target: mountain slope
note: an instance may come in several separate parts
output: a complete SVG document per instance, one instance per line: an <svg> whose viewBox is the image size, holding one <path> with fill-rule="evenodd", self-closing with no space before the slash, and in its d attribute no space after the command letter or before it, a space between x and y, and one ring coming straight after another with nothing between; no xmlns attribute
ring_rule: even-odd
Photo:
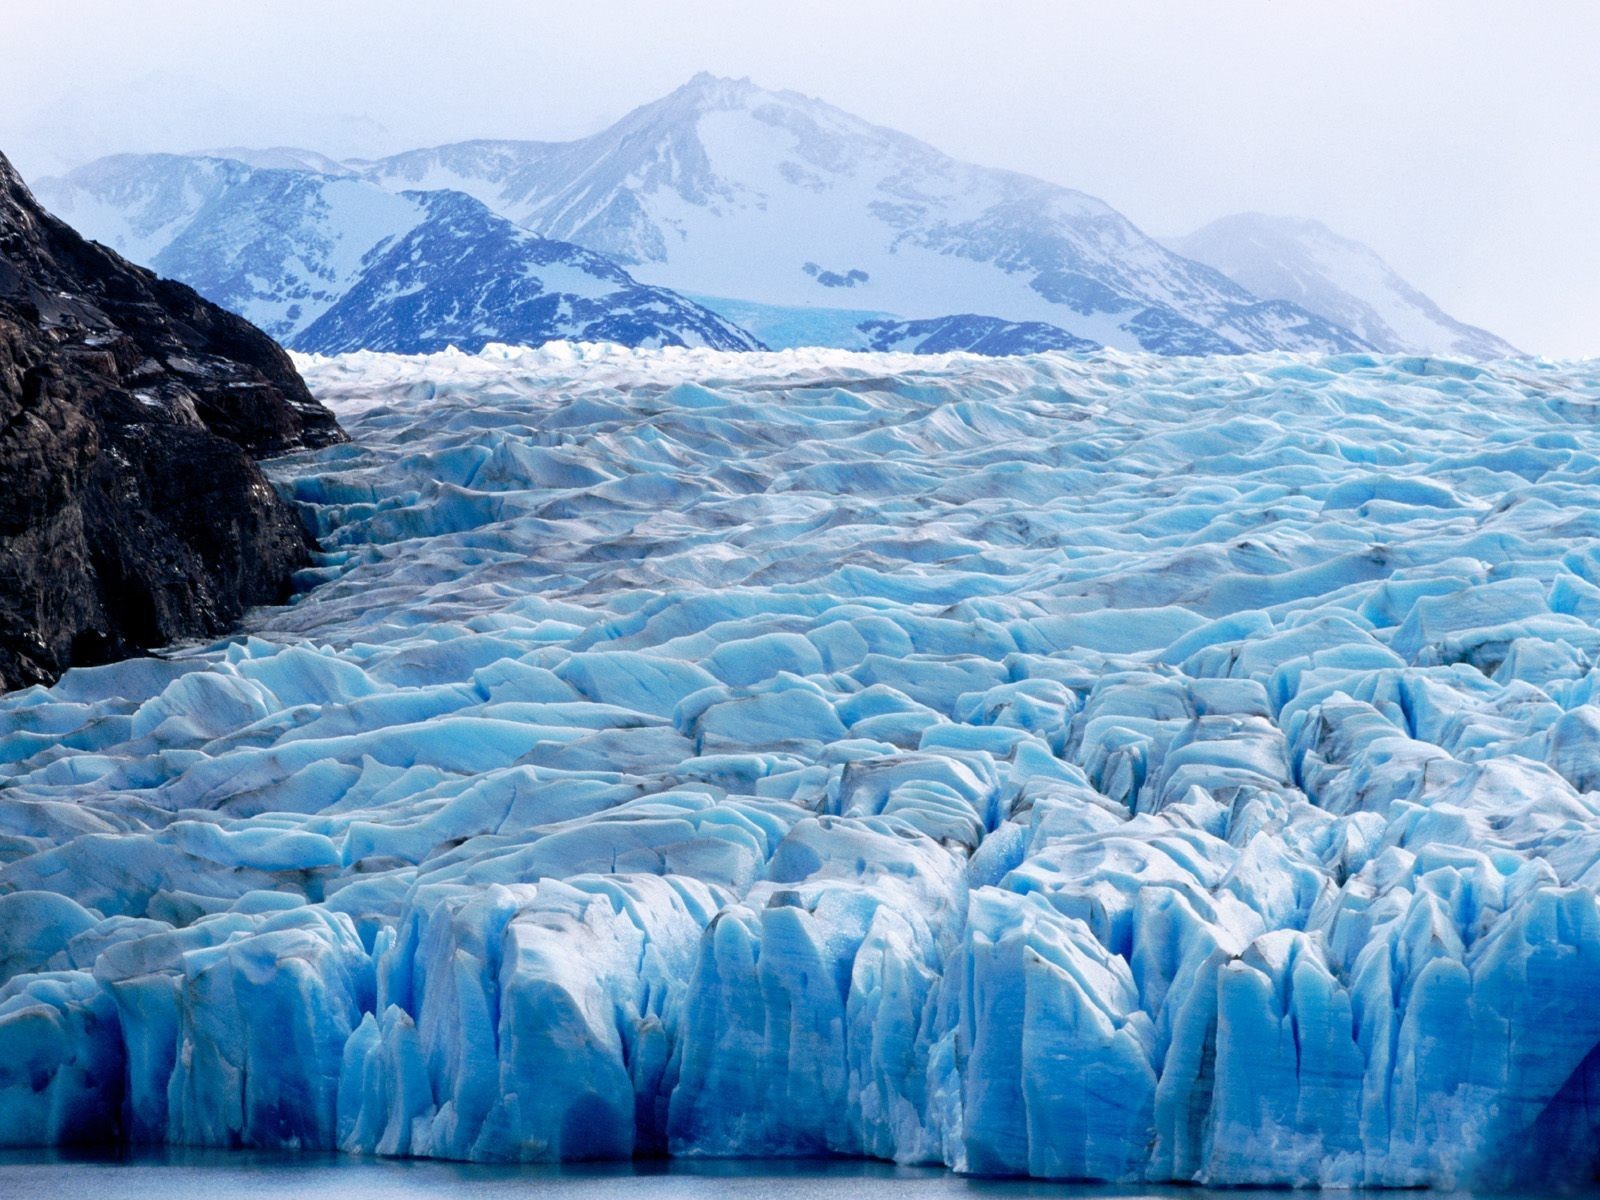
<svg viewBox="0 0 1600 1200"><path fill-rule="evenodd" d="M404 193L426 216L408 231L375 247L364 259L361 274L335 304L293 338L297 349L330 354L362 349L415 353L437 352L452 345L474 352L493 340L531 345L562 339L650 347L688 345L737 350L762 348L757 340L714 313L670 291L641 285L613 262L573 245L532 235L457 191Z"/></svg>
<svg viewBox="0 0 1600 1200"><path fill-rule="evenodd" d="M818 100L703 74L661 100L636 110L602 133L570 143L478 141L409 152L365 166L365 176L390 188L449 187L470 193L504 215L544 235L581 244L629 266L637 278L678 290L781 306L817 305L886 311L914 320L981 311L1009 321L1042 321L1104 345L1172 353L1225 353L1242 349L1340 350L1366 347L1355 335L1309 314L1262 308L1256 297L1220 272L1172 253L1094 197L1022 175L964 164L908 136L870 124Z"/></svg>
<svg viewBox="0 0 1600 1200"><path fill-rule="evenodd" d="M63 178L42 182L41 193L90 233L250 319L292 348L325 351L365 348L418 353L452 344L473 351L494 340L535 345L554 339L615 340L637 346L690 345L729 349L756 348L759 343L735 325L672 292L639 284L619 267L588 250L530 233L462 194L442 191L394 193L367 181L302 169L255 168L231 159L143 154L99 160Z"/></svg>
<svg viewBox="0 0 1600 1200"><path fill-rule="evenodd" d="M875 351L897 351L921 354L937 354L962 351L989 356L1023 355L1057 350L1082 351L1097 349L1095 343L1076 338L1059 328L1039 322L1007 322L998 318L973 314L960 314L948 317L913 321L877 320L865 322L858 327L866 348Z"/></svg>
<svg viewBox="0 0 1600 1200"><path fill-rule="evenodd" d="M1178 253L1212 266L1256 294L1292 303L1351 330L1380 351L1460 355L1476 358L1496 358L1521 354L1514 346L1486 330L1458 321L1395 272L1370 247L1341 236L1314 220L1245 213L1222 218L1185 236L1166 241Z"/></svg>
<svg viewBox="0 0 1600 1200"><path fill-rule="evenodd" d="M312 398L282 350L240 318L92 243L44 211L0 155L0 635L0 689L50 680L68 667L106 662L180 638L216 634L238 619L245 607L284 599L293 571L310 564L309 543L291 507L270 486L250 457L343 440L332 415Z"/></svg>

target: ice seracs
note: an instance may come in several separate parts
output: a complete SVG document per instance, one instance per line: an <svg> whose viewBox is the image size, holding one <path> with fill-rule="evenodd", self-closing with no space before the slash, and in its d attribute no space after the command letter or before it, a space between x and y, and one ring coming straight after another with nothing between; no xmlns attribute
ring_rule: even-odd
<svg viewBox="0 0 1600 1200"><path fill-rule="evenodd" d="M1600 1120L1600 868L1596 657L1600 652L1600 449L1595 368L1363 356L1176 361L1111 354L998 359L820 352L743 355L558 345L410 358L368 354L302 361L307 378L347 424L352 444L278 462L276 480L316 524L325 550L299 599L226 644L90 670L0 700L0 1142L22 1144L102 1137L519 1161L650 1155L868 1155L988 1174L1238 1184L1495 1186L1593 1177Z"/></svg>

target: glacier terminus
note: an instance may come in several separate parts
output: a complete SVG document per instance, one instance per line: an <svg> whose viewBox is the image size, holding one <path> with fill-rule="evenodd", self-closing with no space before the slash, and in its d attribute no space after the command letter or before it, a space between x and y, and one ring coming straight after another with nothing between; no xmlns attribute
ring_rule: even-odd
<svg viewBox="0 0 1600 1200"><path fill-rule="evenodd" d="M299 358L300 370L352 439L267 464L322 545L290 605L253 612L240 636L101 667L0 697L0 1147L84 1142L318 1149L486 1162L686 1156L856 1156L1040 1178L1228 1184L1502 1186L1593 1177L1600 1146L1600 365L1348 354L1165 359L1110 350L1000 359L826 350L746 353L555 342L538 349Z"/></svg>

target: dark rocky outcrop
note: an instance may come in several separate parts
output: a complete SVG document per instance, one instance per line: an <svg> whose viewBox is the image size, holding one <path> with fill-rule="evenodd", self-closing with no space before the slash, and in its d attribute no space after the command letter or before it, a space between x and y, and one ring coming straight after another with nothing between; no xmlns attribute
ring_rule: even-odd
<svg viewBox="0 0 1600 1200"><path fill-rule="evenodd" d="M310 396L284 351L249 323L204 300L189 287L159 278L80 236L41 209L7 160L0 155L0 688L51 680L67 667L108 661L185 637L215 634L237 620L247 606L284 599L292 572L309 561L310 542L291 509L271 488L253 458L343 440L333 416Z"/></svg>

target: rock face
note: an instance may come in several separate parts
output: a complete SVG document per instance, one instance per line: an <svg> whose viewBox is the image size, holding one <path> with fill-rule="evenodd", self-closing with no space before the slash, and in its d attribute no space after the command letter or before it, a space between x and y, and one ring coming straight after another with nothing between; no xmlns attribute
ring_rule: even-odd
<svg viewBox="0 0 1600 1200"><path fill-rule="evenodd" d="M52 679L69 666L105 662L182 637L213 634L237 619L247 606L283 599L292 571L308 563L310 542L292 510L273 490L252 459L344 439L332 415L313 400L285 353L260 331L179 284L161 279L82 237L41 209L7 160L0 155L0 685L7 689Z"/></svg>
<svg viewBox="0 0 1600 1200"><path fill-rule="evenodd" d="M857 327L870 350L938 354L962 351L991 356L1029 354L1055 350L1084 351L1098 348L1097 343L1076 337L1061 328L1041 322L1009 322L996 317L972 314L956 314L948 317L911 321L881 319L864 322Z"/></svg>

